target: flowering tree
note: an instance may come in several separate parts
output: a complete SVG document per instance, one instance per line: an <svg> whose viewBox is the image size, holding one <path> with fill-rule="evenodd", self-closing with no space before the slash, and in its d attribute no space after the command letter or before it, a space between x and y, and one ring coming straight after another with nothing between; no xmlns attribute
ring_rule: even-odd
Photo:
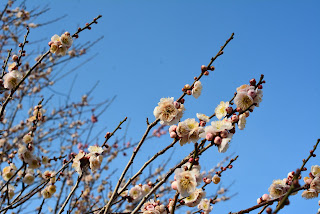
<svg viewBox="0 0 320 214"><path fill-rule="evenodd" d="M27 52L26 48L30 45L28 38L33 29L49 23L37 24L29 21L44 13L46 9L29 11L23 4L17 5L12 1L8 1L1 13L2 28L1 35L1 57L4 59L0 86L2 103L0 113L2 130L0 142L1 152L1 202L0 213L14 212L23 213L32 203L33 211L40 213L50 212L55 213L131 213L157 214L179 213L185 210L190 213L214 213L214 205L219 202L231 199L232 196L226 197L224 188L220 188L215 192L206 192L206 186L220 184L222 174L226 176L239 156L225 157L216 168L213 164L209 171L202 171L201 166L203 162L202 155L208 152L212 153L216 152L223 153L229 149L233 137L238 130L244 130L249 116L259 107L263 96L264 74L257 79L244 80L244 84L235 89L235 93L215 107L215 112L197 113L195 118L185 118L187 99L191 102L200 97L203 87L200 80L215 70L214 62L224 54L224 50L234 37L234 33L230 36L207 65L202 65L198 75L191 84L184 85L180 98L166 97L160 99L153 112L154 118L152 122L147 118L146 123L147 127L141 139L136 142L119 143L127 134L120 131L127 119L125 118L109 132L103 130L96 136L91 135L99 116L112 104L113 99L94 104L91 96L94 88L82 96L79 102L68 102L64 105L55 106L45 94L55 82L64 77L56 70L70 60L83 56L95 42L88 45L77 44L77 39L83 31L91 29L102 16L98 16L73 33L65 32L60 35L53 35L48 41L48 50L39 53ZM320 191L320 167L316 165L312 166L308 177L304 177L302 186L302 172L309 170L304 166L315 155L315 151L320 140L318 140L301 166L296 171L292 171L283 179L273 181L267 192L257 199L257 205L234 213L247 213L257 209L261 212L277 213L289 203L289 196L301 191L303 198L317 198ZM154 151L145 163L134 173L127 173L137 161L137 156L147 141L154 137L171 138L172 142L158 151ZM161 166L155 170L150 166L158 160L163 161L162 157L170 156L170 149L174 147L182 147L188 144L194 144L193 148L185 158L173 160L177 163L162 162ZM130 157L124 169L118 169L116 160L120 159L119 152ZM114 172L109 169L123 170L119 177L115 177ZM35 62L30 61L31 54L36 54ZM111 184L115 179L116 185Z"/></svg>

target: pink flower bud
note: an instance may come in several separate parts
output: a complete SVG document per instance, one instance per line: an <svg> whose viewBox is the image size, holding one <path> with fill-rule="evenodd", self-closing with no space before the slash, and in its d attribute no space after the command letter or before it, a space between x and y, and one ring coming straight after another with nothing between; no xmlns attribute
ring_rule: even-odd
<svg viewBox="0 0 320 214"><path fill-rule="evenodd" d="M223 130L220 134L220 135L222 138L226 138L228 136L228 132L225 130Z"/></svg>
<svg viewBox="0 0 320 214"><path fill-rule="evenodd" d="M202 127L204 127L206 124L206 122L204 121L200 121L199 125Z"/></svg>
<svg viewBox="0 0 320 214"><path fill-rule="evenodd" d="M179 109L181 105L180 104L180 103L175 101L174 104L175 108Z"/></svg>
<svg viewBox="0 0 320 214"><path fill-rule="evenodd" d="M211 179L207 178L203 181L207 184L210 184L211 183Z"/></svg>
<svg viewBox="0 0 320 214"><path fill-rule="evenodd" d="M253 86L256 84L256 80L254 78L250 80L250 85Z"/></svg>
<svg viewBox="0 0 320 214"><path fill-rule="evenodd" d="M170 132L170 138L176 138L177 136L176 132Z"/></svg>
<svg viewBox="0 0 320 214"><path fill-rule="evenodd" d="M201 69L202 72L207 71L207 66L203 65L202 64Z"/></svg>
<svg viewBox="0 0 320 214"><path fill-rule="evenodd" d="M177 190L177 182L175 181L171 183L171 187L173 190Z"/></svg>
<svg viewBox="0 0 320 214"><path fill-rule="evenodd" d="M209 75L209 71L205 71L204 74L204 75L208 76Z"/></svg>
<svg viewBox="0 0 320 214"><path fill-rule="evenodd" d="M170 125L169 132L175 132L177 128L177 125L172 125L171 127Z"/></svg>
<svg viewBox="0 0 320 214"><path fill-rule="evenodd" d="M262 200L265 201L269 200L269 198L270 198L268 194L264 194L262 197Z"/></svg>
<svg viewBox="0 0 320 214"><path fill-rule="evenodd" d="M238 115L232 115L231 120L233 123L238 122L239 119Z"/></svg>
<svg viewBox="0 0 320 214"><path fill-rule="evenodd" d="M187 94L190 95L192 94L192 91L191 90L187 90Z"/></svg>
<svg viewBox="0 0 320 214"><path fill-rule="evenodd" d="M12 58L13 61L17 61L18 60L18 56L17 55L13 55Z"/></svg>
<svg viewBox="0 0 320 214"><path fill-rule="evenodd" d="M261 198L258 198L257 200L257 204L263 203L262 202Z"/></svg>
<svg viewBox="0 0 320 214"><path fill-rule="evenodd" d="M246 111L245 113L246 117L249 117L250 114L249 111Z"/></svg>
<svg viewBox="0 0 320 214"><path fill-rule="evenodd" d="M256 94L255 90L250 90L247 92L248 96L249 96L253 98L257 95Z"/></svg>
<svg viewBox="0 0 320 214"><path fill-rule="evenodd" d="M206 136L206 140L211 141L212 141L214 136L213 135L212 133L208 133Z"/></svg>
<svg viewBox="0 0 320 214"><path fill-rule="evenodd" d="M214 139L214 143L217 145L220 145L222 141L221 137L220 136L216 136Z"/></svg>
<svg viewBox="0 0 320 214"><path fill-rule="evenodd" d="M231 107L227 107L226 110L228 114L231 114L233 110L233 108Z"/></svg>
<svg viewBox="0 0 320 214"><path fill-rule="evenodd" d="M264 86L260 85L259 84L258 89L262 89L263 87Z"/></svg>

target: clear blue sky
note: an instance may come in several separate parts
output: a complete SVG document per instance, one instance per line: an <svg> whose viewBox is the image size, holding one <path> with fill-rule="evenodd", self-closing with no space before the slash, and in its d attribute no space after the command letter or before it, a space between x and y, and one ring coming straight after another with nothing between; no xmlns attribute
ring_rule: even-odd
<svg viewBox="0 0 320 214"><path fill-rule="evenodd" d="M31 36L50 39L53 34L60 34L64 29L72 32L99 14L104 16L91 31L84 32L75 43L93 40L103 35L104 39L96 46L90 50L88 57L98 53L94 60L82 67L79 71L73 97L79 97L88 90L100 79L100 83L94 95L98 101L117 95L117 99L99 121L102 127L106 125L112 130L126 115L131 119L129 134L135 140L139 139L146 127L145 121L146 117L153 121L153 109L162 97L180 97L183 84L192 83L193 77L199 74L201 65L208 63L232 32L236 33L235 38L225 50L225 54L214 63L216 70L203 80L203 94L198 100L188 96L185 106L187 110L184 119L195 116L198 112L212 114L217 104L230 99L238 86L245 84L252 78L257 78L264 73L266 82L263 101L248 119L245 130L237 132L232 141L231 147L226 154L234 152L240 156L234 164L234 168L223 175L222 180L226 186L235 180L231 193L239 193L231 201L214 206L214 213L226 214L230 211L236 211L256 204L256 199L266 192L273 180L285 178L288 172L301 166L301 160L307 157L309 151L320 136L320 117L318 110L320 103L319 69L320 65L319 14L320 5L319 1L190 1L102 1L58 1L50 2L51 9L43 19L44 22L67 13L66 18L48 27L32 30ZM291 198L291 204L281 213L315 213L319 207L317 199L307 201L301 198L300 194ZM138 164L142 164L145 155L151 155L172 141L167 135L160 140L156 140L143 147ZM206 169L214 165L225 156L212 149L209 154L202 157L202 162ZM176 146L177 157L182 157L192 149L192 145L181 148ZM65 90L65 85L72 81L72 74L69 79L56 85L61 91ZM320 164L318 157L312 159L307 166L309 171L311 165ZM29 1L30 5L38 5L40 1ZM82 60L79 60L68 66L73 67ZM207 189L215 190L215 186ZM44 5L49 2L40 2Z"/></svg>

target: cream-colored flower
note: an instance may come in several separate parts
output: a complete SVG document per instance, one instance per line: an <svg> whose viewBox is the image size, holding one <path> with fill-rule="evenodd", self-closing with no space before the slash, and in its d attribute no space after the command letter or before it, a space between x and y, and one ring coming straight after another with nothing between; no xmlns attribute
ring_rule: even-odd
<svg viewBox="0 0 320 214"><path fill-rule="evenodd" d="M314 189L318 194L320 191L320 177L315 177L312 181L310 185L310 189Z"/></svg>
<svg viewBox="0 0 320 214"><path fill-rule="evenodd" d="M143 186L142 184L141 191L142 189L142 194L143 196L147 195L150 191L151 189L149 185L145 184Z"/></svg>
<svg viewBox="0 0 320 214"><path fill-rule="evenodd" d="M69 48L72 44L73 42L73 40L69 32L65 32L65 33L61 35L60 40L62 44Z"/></svg>
<svg viewBox="0 0 320 214"><path fill-rule="evenodd" d="M229 147L229 142L231 141L233 134L231 133L229 133L227 137L228 138L222 138L222 142L221 143L218 147L218 151L221 153L225 153Z"/></svg>
<svg viewBox="0 0 320 214"><path fill-rule="evenodd" d="M268 190L270 194L271 197L276 198L282 195L287 192L290 186L286 184L284 180L283 180L277 179L279 180L274 180L272 184L271 185Z"/></svg>
<svg viewBox="0 0 320 214"><path fill-rule="evenodd" d="M209 116L205 115L206 114L197 113L196 115L197 117L200 121L209 122L210 121Z"/></svg>
<svg viewBox="0 0 320 214"><path fill-rule="evenodd" d="M247 94L247 92L238 92L234 100L234 102L238 108L239 108L244 111L245 110L251 106L254 102L252 97Z"/></svg>
<svg viewBox="0 0 320 214"><path fill-rule="evenodd" d="M211 122L211 126L214 128L215 132L220 132L226 130L230 130L234 127L233 126L231 121L227 119L224 119L220 121L213 121Z"/></svg>
<svg viewBox="0 0 320 214"><path fill-rule="evenodd" d="M200 127L198 122L196 122L194 118L191 119L189 118L184 121L179 123L177 128L176 130L177 134L180 138L180 144L181 146L187 143L193 142L196 143L199 139L200 138L199 135L205 130L201 127Z"/></svg>
<svg viewBox="0 0 320 214"><path fill-rule="evenodd" d="M17 64L18 63L14 62L10 64L8 64L8 70L9 72L13 71L17 69Z"/></svg>
<svg viewBox="0 0 320 214"><path fill-rule="evenodd" d="M3 188L2 193L8 193L9 199L12 199L15 193L14 192L15 189L14 186L10 185L7 186L7 185Z"/></svg>
<svg viewBox="0 0 320 214"><path fill-rule="evenodd" d="M135 185L134 187L130 189L129 194L129 195L133 200L137 200L141 198L142 196L142 190L140 186L139 185Z"/></svg>
<svg viewBox="0 0 320 214"><path fill-rule="evenodd" d="M242 92L247 92L249 87L251 87L249 85L245 84L243 85L242 85L236 89L237 91L237 93Z"/></svg>
<svg viewBox="0 0 320 214"><path fill-rule="evenodd" d="M210 200L206 199L202 199L199 204L198 206L198 210L199 209L203 210L205 214L207 214L211 212L213 208L210 204Z"/></svg>
<svg viewBox="0 0 320 214"><path fill-rule="evenodd" d="M7 181L13 176L17 169L15 165L12 163L11 162L10 166L5 166L7 167L3 168L2 175L4 180Z"/></svg>
<svg viewBox="0 0 320 214"><path fill-rule="evenodd" d="M245 128L246 124L246 114L244 113L239 116L238 127L241 131L242 130Z"/></svg>
<svg viewBox="0 0 320 214"><path fill-rule="evenodd" d="M32 142L33 140L32 136L28 133L29 134L24 135L23 140L23 142L27 144Z"/></svg>
<svg viewBox="0 0 320 214"><path fill-rule="evenodd" d="M56 33L55 35L51 37L51 41L54 42L60 42L60 38Z"/></svg>
<svg viewBox="0 0 320 214"><path fill-rule="evenodd" d="M28 173L24 176L23 181L23 182L29 185L33 184L35 178L33 174Z"/></svg>
<svg viewBox="0 0 320 214"><path fill-rule="evenodd" d="M202 83L200 81L196 81L192 90L192 94L196 99L201 95L202 89Z"/></svg>
<svg viewBox="0 0 320 214"><path fill-rule="evenodd" d="M216 117L220 120L227 115L227 111L226 110L229 106L229 102L225 102L221 101L219 105L216 107L215 112Z"/></svg>
<svg viewBox="0 0 320 214"><path fill-rule="evenodd" d="M173 97L170 98L161 98L159 102L157 108L156 106L153 113L156 118L156 119L160 119L160 124L169 125L177 124L183 115L184 109L184 105L179 103L175 102Z"/></svg>
<svg viewBox="0 0 320 214"><path fill-rule="evenodd" d="M91 155L89 159L90 164L90 168L92 172L96 172L99 168L100 169L102 157L100 154L98 157L94 155Z"/></svg>
<svg viewBox="0 0 320 214"><path fill-rule="evenodd" d="M31 159L31 160L27 162L29 164L29 168L32 169L36 169L40 167L41 165L41 160L37 158L33 158L35 159Z"/></svg>
<svg viewBox="0 0 320 214"><path fill-rule="evenodd" d="M41 196L42 195L44 199L47 199L52 197L52 195L48 190L46 187L45 190L44 188L41 192Z"/></svg>
<svg viewBox="0 0 320 214"><path fill-rule="evenodd" d="M314 177L319 177L320 175L320 166L316 165L315 165L311 167L311 172Z"/></svg>
<svg viewBox="0 0 320 214"><path fill-rule="evenodd" d="M187 197L184 200L186 206L190 207L194 207L198 205L203 197L205 197L206 193L201 189L203 188L198 188L200 189L197 189Z"/></svg>
<svg viewBox="0 0 320 214"><path fill-rule="evenodd" d="M256 95L253 100L253 103L257 104L256 105L256 107L259 107L259 105L262 100L263 95L263 91L261 90L257 90Z"/></svg>
<svg viewBox="0 0 320 214"><path fill-rule="evenodd" d="M49 185L47 188L48 192L52 195L56 192L56 186L54 185Z"/></svg>
<svg viewBox="0 0 320 214"><path fill-rule="evenodd" d="M100 154L104 151L102 147L96 146L90 146L88 149L89 152L92 153L96 154Z"/></svg>
<svg viewBox="0 0 320 214"><path fill-rule="evenodd" d="M15 71L12 71L4 75L3 79L4 81L4 88L10 89L10 90L16 87L21 80L22 80L23 76L21 72L17 70L13 70Z"/></svg>
<svg viewBox="0 0 320 214"><path fill-rule="evenodd" d="M313 189L307 189L309 190L305 190L302 194L301 196L305 198L306 199L310 199L318 197L318 192L317 192Z"/></svg>
<svg viewBox="0 0 320 214"><path fill-rule="evenodd" d="M197 184L195 175L193 171L183 171L183 170L179 168L175 170L175 175L177 183L177 187L178 191L182 197L187 197L195 191L196 189Z"/></svg>

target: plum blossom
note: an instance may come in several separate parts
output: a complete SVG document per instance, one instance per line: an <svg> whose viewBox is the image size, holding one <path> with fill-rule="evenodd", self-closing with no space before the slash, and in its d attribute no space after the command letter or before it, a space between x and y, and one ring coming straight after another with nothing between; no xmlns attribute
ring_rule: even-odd
<svg viewBox="0 0 320 214"><path fill-rule="evenodd" d="M96 146L90 146L88 149L89 152L92 153L97 154L101 154L104 150L103 151L102 147Z"/></svg>
<svg viewBox="0 0 320 214"><path fill-rule="evenodd" d="M197 113L196 115L199 120L202 121L206 122L206 123L210 121L209 116L205 115L206 114Z"/></svg>
<svg viewBox="0 0 320 214"><path fill-rule="evenodd" d="M134 187L130 189L129 194L130 197L134 200L139 200L142 196L142 190L141 186L137 185L134 186Z"/></svg>
<svg viewBox="0 0 320 214"><path fill-rule="evenodd" d="M194 84L194 86L192 90L192 94L196 99L201 95L202 89L202 83L200 81L196 81Z"/></svg>
<svg viewBox="0 0 320 214"><path fill-rule="evenodd" d="M319 177L320 175L320 166L316 165L315 165L311 167L311 172L314 177Z"/></svg>
<svg viewBox="0 0 320 214"><path fill-rule="evenodd" d="M229 133L227 137L226 138L222 138L221 144L219 145L218 146L218 150L221 154L222 153L226 152L229 147L229 142L231 141L233 134Z"/></svg>
<svg viewBox="0 0 320 214"><path fill-rule="evenodd" d="M241 131L242 130L245 128L246 124L246 114L244 113L239 116L238 127Z"/></svg>
<svg viewBox="0 0 320 214"><path fill-rule="evenodd" d="M279 180L274 180L272 184L271 185L268 190L270 194L270 195L272 198L276 198L282 195L287 192L290 187L289 184L288 186L284 180L277 179Z"/></svg>
<svg viewBox="0 0 320 214"><path fill-rule="evenodd" d="M183 171L183 170L179 168L175 170L175 176L177 183L177 189L180 194L182 197L186 197L193 193L196 189L197 184L195 175L194 171Z"/></svg>
<svg viewBox="0 0 320 214"><path fill-rule="evenodd" d="M219 105L216 107L215 112L216 117L220 120L227 115L227 110L226 110L229 106L229 102L225 102L221 101Z"/></svg>
<svg viewBox="0 0 320 214"><path fill-rule="evenodd" d="M202 199L199 204L198 206L198 210L199 209L203 210L205 214L207 214L211 212L213 208L210 204L210 200L206 199Z"/></svg>
<svg viewBox="0 0 320 214"><path fill-rule="evenodd" d="M312 189L308 189L308 190L303 191L302 195L300 195L306 199L310 199L318 197L318 192L316 190Z"/></svg>
<svg viewBox="0 0 320 214"><path fill-rule="evenodd" d="M167 214L167 213L166 209L164 205L160 204L160 201L155 201L152 199L142 205L141 212L142 210L143 214Z"/></svg>
<svg viewBox="0 0 320 214"><path fill-rule="evenodd" d="M21 72L17 70L14 70L4 75L3 79L4 81L4 88L6 88L10 90L16 87L21 80L22 80L23 76Z"/></svg>
<svg viewBox="0 0 320 214"><path fill-rule="evenodd" d="M3 178L6 182L7 181L13 176L17 169L15 165L16 164L10 163L10 165L4 168L3 167L2 174Z"/></svg>
<svg viewBox="0 0 320 214"><path fill-rule="evenodd" d="M180 138L180 144L181 146L187 143L193 142L196 143L199 139L200 138L199 135L204 131L202 127L200 127L198 122L196 122L194 118L191 119L189 118L184 121L179 123L177 128L176 129L177 134Z"/></svg>
<svg viewBox="0 0 320 214"><path fill-rule="evenodd" d="M51 37L51 41L48 43L50 47L50 52L53 53L54 53L59 56L63 56L66 55L67 51L71 46L73 42L73 40L69 32L65 32L65 33L60 36L62 37L59 37L56 33L55 35Z"/></svg>
<svg viewBox="0 0 320 214"><path fill-rule="evenodd" d="M194 207L198 205L203 197L205 197L206 193L201 189L203 188L198 188L200 189L197 189L187 197L184 200L186 206L190 207Z"/></svg>
<svg viewBox="0 0 320 214"><path fill-rule="evenodd" d="M169 125L177 124L183 115L184 109L184 105L178 102L175 102L173 97L170 98L161 98L159 104L158 102L158 106L155 107L154 112L153 112L156 119L160 119L160 124Z"/></svg>

